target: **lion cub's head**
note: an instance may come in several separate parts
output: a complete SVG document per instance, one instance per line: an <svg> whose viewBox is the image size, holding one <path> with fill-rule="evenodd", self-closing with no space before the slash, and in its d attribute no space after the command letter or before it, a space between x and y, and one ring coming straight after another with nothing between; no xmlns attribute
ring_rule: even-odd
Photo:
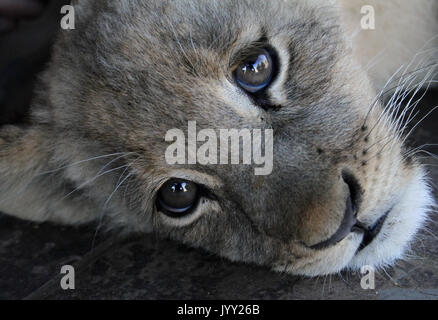
<svg viewBox="0 0 438 320"><path fill-rule="evenodd" d="M36 119L50 119L59 137L68 135L75 147L59 144L55 153L60 157L74 159L71 150L83 150L82 155L91 156L105 152L124 154L106 167L126 165L123 170L110 172L107 182L110 192L98 183L84 187L83 193L92 195L98 203L112 202L111 221L137 230L152 231L237 261L251 262L298 274L313 275L332 273L348 267L356 268L366 264L378 266L390 263L402 255L412 237L423 221L431 199L423 168L404 148L402 131L410 112L403 115L390 106L382 105L365 72L354 60L344 41L336 16L327 8L317 8L307 1L157 1L83 1L76 8L76 30L63 32L56 46L53 61L47 74L51 109L35 112ZM80 168L66 170L66 177L80 186L101 168L85 162ZM220 134L227 133L240 135L240 142L226 149L221 148L230 140Z"/></svg>

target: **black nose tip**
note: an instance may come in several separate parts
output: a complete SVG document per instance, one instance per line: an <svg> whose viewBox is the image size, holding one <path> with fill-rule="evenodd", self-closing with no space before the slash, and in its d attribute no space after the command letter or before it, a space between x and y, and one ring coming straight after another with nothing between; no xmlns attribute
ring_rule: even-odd
<svg viewBox="0 0 438 320"><path fill-rule="evenodd" d="M357 213L359 207L361 202L362 189L358 181L354 175L348 171L347 170L343 170L341 175L343 180L347 184L349 188L350 196L352 202L353 210Z"/></svg>
<svg viewBox="0 0 438 320"><path fill-rule="evenodd" d="M351 174L345 171L342 174L342 178L349 188L349 193L347 197L345 211L343 219L339 227L335 233L328 239L310 247L313 249L323 249L333 245L345 238L352 230L353 226L357 224L356 216L360 198L360 186L355 177Z"/></svg>

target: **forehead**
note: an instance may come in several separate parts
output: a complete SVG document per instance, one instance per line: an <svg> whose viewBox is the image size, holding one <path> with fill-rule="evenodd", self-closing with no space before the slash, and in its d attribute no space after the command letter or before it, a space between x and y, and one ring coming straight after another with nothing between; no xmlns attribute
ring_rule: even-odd
<svg viewBox="0 0 438 320"><path fill-rule="evenodd" d="M74 43L97 48L98 60L105 64L105 72L114 66L137 74L140 69L142 75L154 75L155 79L162 74L167 79L190 75L196 75L198 80L202 78L223 78L238 55L242 55L261 39L268 41L278 50L302 55L298 60L307 61L306 55L315 56L315 52L327 52L327 38L334 38L332 14L325 9L320 9L312 1L256 0L180 0L176 1L164 0L134 1L123 0L119 1L92 2L94 15L89 15L85 26L77 28L87 32L76 32Z"/></svg>
<svg viewBox="0 0 438 320"><path fill-rule="evenodd" d="M110 35L141 38L144 42L157 47L172 44L179 47L193 47L194 43L198 48L209 48L219 53L231 46L244 46L264 36L272 37L296 31L303 33L307 32L306 28L311 24L313 28L322 27L324 21L332 13L325 11L319 16L312 1L276 0L267 1L263 0L185 0L171 1L165 0L137 1L124 1L105 3L101 8L106 12L96 20L101 33L106 33L106 29L117 22L117 27ZM105 38L109 38L107 33Z"/></svg>
<svg viewBox="0 0 438 320"><path fill-rule="evenodd" d="M176 1L164 0L133 1L132 0L84 2L83 10L88 9L88 14L78 11L77 31L63 34L65 47L73 46L86 48L83 54L71 58L80 61L84 73L92 79L99 75L99 84L115 88L119 91L131 92L147 97L139 100L144 104L153 97L167 100L173 97L172 105L193 106L193 98L201 91L196 88L206 88L201 95L217 96L217 86L226 85L233 93L237 89L229 85L230 70L257 42L264 41L276 50L284 77L278 80L278 92L299 92L310 88L316 78L326 81L320 76L333 66L337 52L337 33L335 15L327 10L327 6L315 5L314 1L256 0L180 0ZM225 94L234 103L240 101L246 105L250 103L237 94ZM64 51L63 54L74 55L74 51ZM302 96L315 94L314 89ZM96 81L88 80L92 85L96 87ZM286 82L290 88L282 88Z"/></svg>

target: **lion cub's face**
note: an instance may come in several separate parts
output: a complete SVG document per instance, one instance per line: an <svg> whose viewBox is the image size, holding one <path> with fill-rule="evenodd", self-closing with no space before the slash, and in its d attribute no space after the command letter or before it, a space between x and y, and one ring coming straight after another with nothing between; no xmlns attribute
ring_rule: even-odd
<svg viewBox="0 0 438 320"><path fill-rule="evenodd" d="M93 185L96 201L104 202L111 196L113 221L141 230L153 231L238 261L252 262L299 274L314 275L336 272L344 268L386 264L399 257L423 220L429 197L422 170L414 159L403 157L402 138L378 101L363 70L351 58L336 19L327 8L319 9L304 1L86 1L77 8L77 25L75 31L64 32L55 50L50 96L56 108L50 113L57 130L79 137L82 150L89 156L104 152L127 153L116 161L129 165L122 176L118 171L108 183L109 192L103 185ZM165 155L171 142L165 140L169 130L178 129L188 135L189 122L196 123L197 132L206 129L219 135L220 129L272 130L272 173L261 175L254 174L258 164L204 164L198 163L170 164ZM101 167L89 165L86 171L66 173L78 185ZM269 152L268 143L262 143L264 151ZM71 152L64 147L59 154Z"/></svg>

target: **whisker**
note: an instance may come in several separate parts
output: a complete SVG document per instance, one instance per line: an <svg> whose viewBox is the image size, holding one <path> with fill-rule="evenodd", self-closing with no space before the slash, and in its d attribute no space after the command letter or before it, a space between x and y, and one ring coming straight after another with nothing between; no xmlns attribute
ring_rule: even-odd
<svg viewBox="0 0 438 320"><path fill-rule="evenodd" d="M75 192L81 189L85 186L93 182L100 177L112 172L119 170L123 168L127 167L127 165L124 165L119 167L111 169L97 175L92 178L81 184L62 198L61 200L63 200L67 198Z"/></svg>
<svg viewBox="0 0 438 320"><path fill-rule="evenodd" d="M192 71L195 72L197 70L191 60L186 53L181 43L173 25L171 21L168 18L167 23L171 26L172 30L172 31L175 37L175 39L180 49L180 50L192 68Z"/></svg>
<svg viewBox="0 0 438 320"><path fill-rule="evenodd" d="M43 172L38 174L38 176L57 172L71 167L77 165L87 162L104 158L106 158L119 155L127 155L130 153L122 152L118 152L120 153L116 153L99 156L94 157L78 161L68 165L63 166L57 169L52 170Z"/></svg>
<svg viewBox="0 0 438 320"><path fill-rule="evenodd" d="M406 143L405 142L416 128L432 113L438 108L438 105L431 110L423 117L422 117L408 133L402 141L402 144Z"/></svg>
<svg viewBox="0 0 438 320"><path fill-rule="evenodd" d="M93 238L92 247L93 247L98 234L103 224L103 219L105 211L110 201L119 188L129 177L133 175L133 173L129 173L116 187L114 190L107 199L104 204L100 215L98 224Z"/></svg>

